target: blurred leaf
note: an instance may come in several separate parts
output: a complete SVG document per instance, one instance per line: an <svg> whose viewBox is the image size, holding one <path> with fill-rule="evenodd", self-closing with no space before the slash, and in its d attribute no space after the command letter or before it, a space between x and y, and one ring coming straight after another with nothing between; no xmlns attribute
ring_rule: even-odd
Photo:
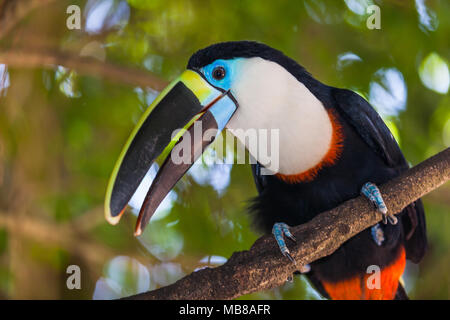
<svg viewBox="0 0 450 320"><path fill-rule="evenodd" d="M419 68L419 72L420 78L423 84L428 88L438 93L444 94L448 92L449 87L450 83L450 76L448 66L446 62L436 53L432 51L428 56L424 58Z"/></svg>

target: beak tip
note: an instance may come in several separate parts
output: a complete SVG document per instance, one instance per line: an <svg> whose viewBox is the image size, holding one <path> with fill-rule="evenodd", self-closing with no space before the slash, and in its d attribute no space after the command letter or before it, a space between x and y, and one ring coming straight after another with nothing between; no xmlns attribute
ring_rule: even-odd
<svg viewBox="0 0 450 320"><path fill-rule="evenodd" d="M140 224L137 224L136 227L134 234L135 237L137 237L141 235L142 234L142 230Z"/></svg>
<svg viewBox="0 0 450 320"><path fill-rule="evenodd" d="M105 214L105 217L108 223L112 225L117 225L120 219L120 217L116 216L118 217L113 217L110 215L109 214Z"/></svg>
<svg viewBox="0 0 450 320"><path fill-rule="evenodd" d="M109 224L110 223L112 225L117 225L119 222L122 216L125 211L126 207L118 214L119 215L113 216L112 217L111 212L107 207L105 210L105 218Z"/></svg>

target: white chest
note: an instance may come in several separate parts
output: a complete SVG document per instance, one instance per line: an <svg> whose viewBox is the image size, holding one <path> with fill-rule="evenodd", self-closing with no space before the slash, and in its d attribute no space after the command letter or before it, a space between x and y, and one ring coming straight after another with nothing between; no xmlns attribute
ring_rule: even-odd
<svg viewBox="0 0 450 320"><path fill-rule="evenodd" d="M285 175L290 175L302 173L318 165L329 151L333 136L333 126L327 111L319 100L300 82L282 67L273 62L258 58L244 59L240 71L241 75L231 89L239 104L239 108L226 127L232 131L237 129L247 131L266 129L270 131L278 130L279 141L267 141L268 152L277 152L279 157L278 161L279 169L278 173ZM243 139L237 135L237 138L246 146L252 156L261 162L260 144L251 143L251 139Z"/></svg>

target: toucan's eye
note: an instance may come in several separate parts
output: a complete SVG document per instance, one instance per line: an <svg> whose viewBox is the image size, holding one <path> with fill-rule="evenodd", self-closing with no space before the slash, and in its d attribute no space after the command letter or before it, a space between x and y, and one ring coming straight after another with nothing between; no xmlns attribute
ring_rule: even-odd
<svg viewBox="0 0 450 320"><path fill-rule="evenodd" d="M217 66L219 67L214 68L212 74L213 78L217 80L221 80L225 77L226 73L225 69L221 66Z"/></svg>

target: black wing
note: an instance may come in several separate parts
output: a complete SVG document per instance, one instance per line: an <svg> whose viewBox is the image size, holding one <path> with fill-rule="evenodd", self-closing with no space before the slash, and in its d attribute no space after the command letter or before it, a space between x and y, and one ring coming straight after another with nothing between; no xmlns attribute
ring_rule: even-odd
<svg viewBox="0 0 450 320"><path fill-rule="evenodd" d="M397 168L400 172L406 170L409 166L392 134L378 114L366 100L354 92L349 90L341 89L333 89L333 94L336 104L335 106L341 116L345 118L348 122L362 138L385 162L390 167ZM425 252L427 244L424 210L421 200L419 199L404 209L404 213L401 218L405 236L405 247L407 258L417 263L423 256Z"/></svg>
<svg viewBox="0 0 450 320"><path fill-rule="evenodd" d="M356 131L362 138L377 154L383 158L389 167L401 167L408 168L408 165L399 147L390 131L387 127L382 119L369 103L363 98L354 92L349 90L335 88L332 92L336 103L335 107L339 112Z"/></svg>

